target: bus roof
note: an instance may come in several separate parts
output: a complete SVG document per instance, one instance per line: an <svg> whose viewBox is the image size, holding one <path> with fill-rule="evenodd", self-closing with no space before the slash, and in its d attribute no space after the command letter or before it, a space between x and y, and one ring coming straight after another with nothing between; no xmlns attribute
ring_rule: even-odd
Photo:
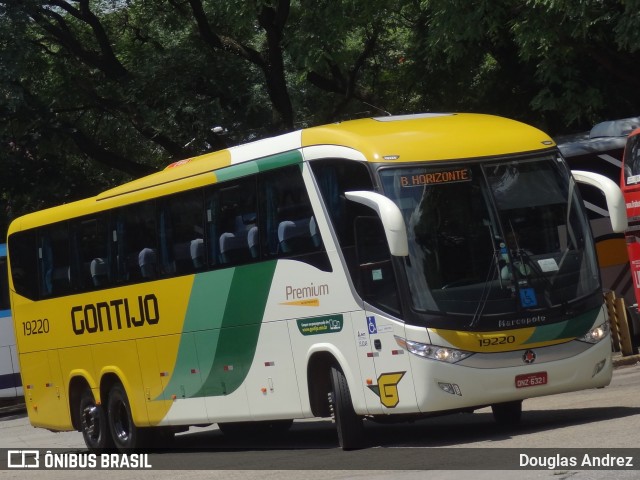
<svg viewBox="0 0 640 480"><path fill-rule="evenodd" d="M278 157L277 163L292 163L302 161L305 147L321 146L338 147L354 150L356 158L371 162L398 162L435 161L478 158L544 150L556 145L548 135L533 127L513 120L490 115L460 113L440 113L378 117L353 120L304 129L176 162L161 171L108 190L94 197L22 217L20 228L27 228L143 200L159 194L197 187L261 170L270 158Z"/></svg>

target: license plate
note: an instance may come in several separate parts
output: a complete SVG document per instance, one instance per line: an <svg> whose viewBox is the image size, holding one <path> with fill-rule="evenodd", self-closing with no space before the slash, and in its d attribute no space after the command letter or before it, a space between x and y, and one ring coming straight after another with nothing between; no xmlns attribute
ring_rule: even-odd
<svg viewBox="0 0 640 480"><path fill-rule="evenodd" d="M515 384L516 388L521 388L534 386L545 385L548 381L548 377L547 372L536 372L536 373L517 375L515 378Z"/></svg>

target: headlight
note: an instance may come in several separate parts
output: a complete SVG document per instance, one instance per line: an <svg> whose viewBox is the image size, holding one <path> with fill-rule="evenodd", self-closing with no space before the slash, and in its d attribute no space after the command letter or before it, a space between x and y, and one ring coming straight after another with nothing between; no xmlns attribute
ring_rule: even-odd
<svg viewBox="0 0 640 480"><path fill-rule="evenodd" d="M587 343L596 344L608 335L610 331L610 326L608 321L593 328L583 336L576 339Z"/></svg>
<svg viewBox="0 0 640 480"><path fill-rule="evenodd" d="M418 356L438 361L449 363L456 363L472 355L474 353L460 350L412 341L406 339L401 337L395 336L395 339L398 345L404 349Z"/></svg>

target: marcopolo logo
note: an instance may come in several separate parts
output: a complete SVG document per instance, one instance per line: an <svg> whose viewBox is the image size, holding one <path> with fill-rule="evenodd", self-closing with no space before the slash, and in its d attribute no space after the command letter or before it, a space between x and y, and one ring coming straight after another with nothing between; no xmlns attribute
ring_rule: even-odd
<svg viewBox="0 0 640 480"><path fill-rule="evenodd" d="M329 333L336 333L341 331L344 323L343 317L340 313L335 315L318 317L297 320L297 325L300 332L303 336Z"/></svg>

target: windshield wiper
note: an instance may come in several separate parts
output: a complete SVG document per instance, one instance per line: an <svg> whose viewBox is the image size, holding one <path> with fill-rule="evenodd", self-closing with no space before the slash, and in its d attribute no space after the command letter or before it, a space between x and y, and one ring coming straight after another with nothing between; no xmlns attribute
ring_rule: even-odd
<svg viewBox="0 0 640 480"><path fill-rule="evenodd" d="M484 282L478 305L468 326L468 328L473 328L480 322L482 315L488 301L491 290L491 285L494 276L491 272L495 272L500 283L500 288L503 288L500 265L501 252L499 248L495 248L495 240L492 234L490 226L487 226L489 235L491 239L491 243L494 247L492 256L490 260L485 281Z"/></svg>

